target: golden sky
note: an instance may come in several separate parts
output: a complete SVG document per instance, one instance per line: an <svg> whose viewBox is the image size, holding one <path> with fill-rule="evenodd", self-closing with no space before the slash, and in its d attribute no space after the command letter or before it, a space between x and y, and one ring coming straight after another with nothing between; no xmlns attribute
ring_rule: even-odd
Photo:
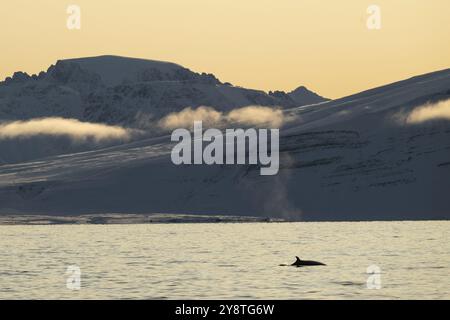
<svg viewBox="0 0 450 320"><path fill-rule="evenodd" d="M1 47L0 79L4 78L19 70L34 73L44 70L58 59L111 54L176 62L195 71L214 73L220 80L246 87L267 90L291 90L302 84L326 97L336 98L412 76L450 67L450 0L444 0L198 0L70 0L7 0L0 3L0 25ZM70 3L81 7L81 30L70 30L66 27L67 7ZM381 10L381 30L369 30L365 24L369 15L366 11L370 4L378 4Z"/></svg>

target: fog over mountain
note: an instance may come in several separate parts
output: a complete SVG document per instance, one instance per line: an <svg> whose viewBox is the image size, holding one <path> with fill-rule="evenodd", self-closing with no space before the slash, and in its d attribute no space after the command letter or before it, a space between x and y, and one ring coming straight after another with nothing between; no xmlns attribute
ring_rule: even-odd
<svg viewBox="0 0 450 320"><path fill-rule="evenodd" d="M19 120L26 122L36 118L62 118L100 124L104 127L83 126L83 131L70 129L84 139L74 139L69 135L38 134L32 137L9 137L0 139L0 214L24 213L56 215L108 213L170 213L268 216L292 220L450 219L450 203L446 197L450 186L450 125L448 109L450 96L450 69L430 73L369 90L336 100L329 101L302 87L288 93L277 91L267 93L224 84L213 75L196 73L172 63L108 56L59 61L46 72L33 76L17 73L0 84L0 138L3 127ZM214 119L233 119L232 114L248 119L248 110L270 112L280 117L280 170L277 176L260 176L258 165L216 165L174 166L170 160L171 143L169 133L156 127L164 118L182 124L184 115L206 114ZM105 135L109 139L94 139L93 133ZM61 127L58 132L68 133Z"/></svg>

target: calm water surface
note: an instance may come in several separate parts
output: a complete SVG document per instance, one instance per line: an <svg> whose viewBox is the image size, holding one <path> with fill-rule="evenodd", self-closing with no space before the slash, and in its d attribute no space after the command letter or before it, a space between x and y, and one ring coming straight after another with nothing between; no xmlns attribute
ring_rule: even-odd
<svg viewBox="0 0 450 320"><path fill-rule="evenodd" d="M450 221L430 222L266 223L118 225L0 226L0 298L65 299L115 299L120 298L143 299L209 298L319 299L450 299ZM66 288L67 268L70 264L81 268L81 289L77 291ZM293 262L295 256L324 262L328 266L300 268L279 266L279 264ZM366 282L369 276L366 268L374 264L381 269L381 289L368 289Z"/></svg>

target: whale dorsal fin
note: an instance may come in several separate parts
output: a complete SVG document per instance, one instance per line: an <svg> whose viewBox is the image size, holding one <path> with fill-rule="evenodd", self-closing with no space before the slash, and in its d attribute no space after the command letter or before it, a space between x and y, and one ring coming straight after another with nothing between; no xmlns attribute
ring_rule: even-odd
<svg viewBox="0 0 450 320"><path fill-rule="evenodd" d="M299 257L297 256L296 255L296 260L293 264L292 262L292 265L297 266L301 265L301 261Z"/></svg>

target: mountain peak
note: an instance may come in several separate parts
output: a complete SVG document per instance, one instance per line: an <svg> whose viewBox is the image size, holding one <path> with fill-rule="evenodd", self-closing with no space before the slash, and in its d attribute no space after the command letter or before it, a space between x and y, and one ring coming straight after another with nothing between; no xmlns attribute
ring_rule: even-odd
<svg viewBox="0 0 450 320"><path fill-rule="evenodd" d="M300 86L290 92L290 93L301 92L305 92L309 91L306 87L302 85L303 86Z"/></svg>
<svg viewBox="0 0 450 320"><path fill-rule="evenodd" d="M318 103L330 100L328 99L323 97L308 89L304 86L303 85L298 87L292 91L288 93L289 96L300 105L304 105Z"/></svg>
<svg viewBox="0 0 450 320"><path fill-rule="evenodd" d="M67 64L79 66L83 70L99 76L104 84L108 86L113 86L121 84L125 81L129 81L133 82L138 81L167 80L184 79L192 78L195 73L177 64L168 62L109 55L89 57L70 59L58 60L57 64L67 65Z"/></svg>

